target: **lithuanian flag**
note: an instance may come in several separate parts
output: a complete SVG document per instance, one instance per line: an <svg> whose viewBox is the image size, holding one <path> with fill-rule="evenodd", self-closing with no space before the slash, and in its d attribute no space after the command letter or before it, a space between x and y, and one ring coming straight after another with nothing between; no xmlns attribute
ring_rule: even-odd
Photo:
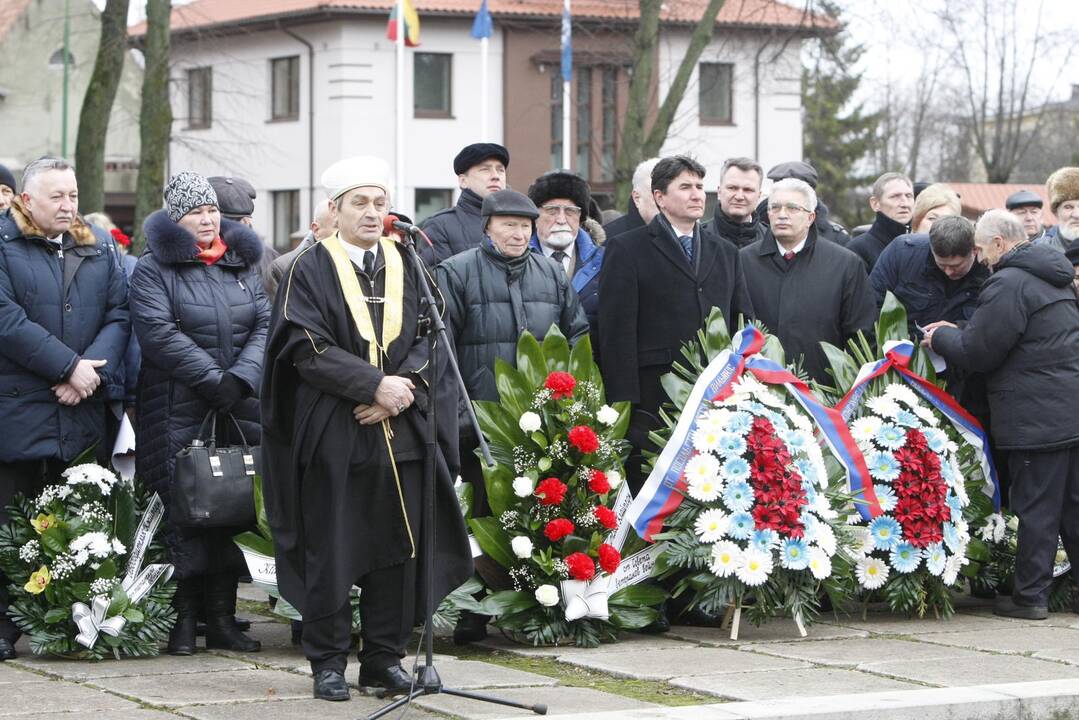
<svg viewBox="0 0 1079 720"><path fill-rule="evenodd" d="M417 47L420 43L420 27L419 18L411 0L397 0L390 14L387 29L387 39L396 43L397 38L398 12L403 9L404 17L404 42L407 47Z"/></svg>

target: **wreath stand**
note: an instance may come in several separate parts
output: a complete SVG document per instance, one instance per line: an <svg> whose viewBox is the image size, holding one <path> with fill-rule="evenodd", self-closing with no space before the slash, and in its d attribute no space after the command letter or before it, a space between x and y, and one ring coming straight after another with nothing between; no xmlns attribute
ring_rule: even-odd
<svg viewBox="0 0 1079 720"><path fill-rule="evenodd" d="M730 640L738 640L742 609L743 605L739 596L736 601L728 605L719 629L725 630L730 629ZM801 612L797 610L792 617L802 638L808 637Z"/></svg>

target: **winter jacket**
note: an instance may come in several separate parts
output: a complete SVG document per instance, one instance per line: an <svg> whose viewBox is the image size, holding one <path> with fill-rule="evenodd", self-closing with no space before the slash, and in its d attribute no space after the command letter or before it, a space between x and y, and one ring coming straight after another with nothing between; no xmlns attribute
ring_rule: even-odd
<svg viewBox="0 0 1079 720"><path fill-rule="evenodd" d="M1031 241L1036 245L1042 245L1052 248L1061 252L1065 252L1072 243L1064 238L1059 234L1059 225L1043 230L1042 235Z"/></svg>
<svg viewBox="0 0 1079 720"><path fill-rule="evenodd" d="M612 239L627 232L646 226L632 198L627 201L627 210L625 214L605 224L603 228L607 238Z"/></svg>
<svg viewBox="0 0 1079 720"><path fill-rule="evenodd" d="M803 249L788 262L773 235L740 250L742 265L756 317L782 342L788 362L801 359L802 366L810 377L824 384L832 384L832 379L825 370L830 366L819 343L823 341L842 348L861 330L871 341L877 312L863 266L852 252L835 243L819 241L815 227L811 226Z"/></svg>
<svg viewBox="0 0 1079 720"><path fill-rule="evenodd" d="M1073 284L1073 266L1061 252L1047 246L1024 243L1002 257L981 290L975 312L962 330L943 326L932 333L932 346L951 365L986 374L992 423L991 432L998 450L1052 450L1079 445L1079 415L1074 410L1075 397L1079 397L1079 305Z"/></svg>
<svg viewBox="0 0 1079 720"><path fill-rule="evenodd" d="M195 257L199 249L193 235L158 210L144 222L147 248L138 261L131 283L132 322L142 350L136 414L137 449L136 458L137 473L147 486L161 495L167 507L175 454L195 439L225 372L240 380L245 396L231 409L248 444L258 445L260 436L258 397L270 308L257 270L263 244L254 231L240 223L222 219L221 236L229 250L210 267ZM243 565L226 530L182 534L170 525L166 529L166 543L179 578L237 569ZM219 442L240 443L224 414L218 420Z"/></svg>
<svg viewBox="0 0 1079 720"><path fill-rule="evenodd" d="M877 211L875 221L868 231L849 242L848 248L857 254L862 260L865 265L867 274L871 272L880 255L889 244L897 237L909 233L909 227L898 222Z"/></svg>
<svg viewBox="0 0 1079 720"><path fill-rule="evenodd" d="M450 257L480 245L484 237L483 227L484 223L481 214L483 199L470 189L463 189L455 206L439 211L424 221L422 228L430 240L432 245L422 244L420 255L429 268Z"/></svg>
<svg viewBox="0 0 1079 720"><path fill-rule="evenodd" d="M291 251L281 254L271 262L268 272L264 276L265 289L268 299L273 303L275 299L278 287L282 278L291 266L293 261L306 249L318 242L315 238L314 233L309 231L300 243Z"/></svg>
<svg viewBox="0 0 1079 720"><path fill-rule="evenodd" d="M571 284L577 294L589 324L591 333L595 336L598 307L599 280L604 254L603 242L606 236L601 225L595 222L586 220L585 224L591 232L582 227L579 231L575 242L574 269ZM537 235L533 234L530 245L532 252L543 255Z"/></svg>
<svg viewBox="0 0 1079 720"><path fill-rule="evenodd" d="M123 379L123 357L130 331L126 280L110 238L96 234L78 218L63 236L59 253L23 208L17 197L8 213L0 215L0 427L0 463L48 459L69 461L105 439L105 401L110 391L122 395ZM75 406L60 405L51 387L68 379L80 358L108 361L96 370L102 381L94 395Z"/></svg>
<svg viewBox="0 0 1079 720"><path fill-rule="evenodd" d="M516 258L503 257L487 238L481 246L452 257L436 267L436 279L446 303L445 323L455 349L462 376L471 400L498 400L494 369L495 358L501 358L512 365L516 364L516 349L519 336L526 330L542 340L553 323L573 343L588 332L588 323L577 296L562 267L555 261L529 251ZM462 428L468 427L462 419Z"/></svg>

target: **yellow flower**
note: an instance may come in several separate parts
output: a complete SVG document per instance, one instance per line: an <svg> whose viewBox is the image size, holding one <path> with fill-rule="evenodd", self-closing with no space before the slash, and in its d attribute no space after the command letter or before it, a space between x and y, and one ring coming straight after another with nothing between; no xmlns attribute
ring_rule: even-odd
<svg viewBox="0 0 1079 720"><path fill-rule="evenodd" d="M52 514L39 514L36 519L31 519L31 524L39 535L44 533L48 529L56 525L56 517Z"/></svg>
<svg viewBox="0 0 1079 720"><path fill-rule="evenodd" d="M31 594L40 594L51 581L51 576L47 567L43 565L38 571L31 574L29 581L25 584L24 589Z"/></svg>

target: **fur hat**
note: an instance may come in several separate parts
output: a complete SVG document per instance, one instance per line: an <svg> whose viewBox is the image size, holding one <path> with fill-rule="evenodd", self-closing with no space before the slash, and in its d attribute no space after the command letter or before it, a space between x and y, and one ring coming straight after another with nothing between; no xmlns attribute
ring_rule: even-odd
<svg viewBox="0 0 1079 720"><path fill-rule="evenodd" d="M1052 212L1056 214L1059 205L1070 200L1079 200L1079 167L1065 167L1059 169L1050 175L1047 181L1046 186Z"/></svg>
<svg viewBox="0 0 1079 720"><path fill-rule="evenodd" d="M582 221L589 217L591 197L588 183L576 174L563 170L556 170L544 174L537 178L529 188L527 194L537 207L541 206L549 200L557 198L565 198L571 200L582 209Z"/></svg>
<svg viewBox="0 0 1079 720"><path fill-rule="evenodd" d="M204 176L190 171L185 171L177 174L170 179L164 190L164 200L169 218L176 222L193 209L206 205L218 206L218 199L213 187Z"/></svg>

